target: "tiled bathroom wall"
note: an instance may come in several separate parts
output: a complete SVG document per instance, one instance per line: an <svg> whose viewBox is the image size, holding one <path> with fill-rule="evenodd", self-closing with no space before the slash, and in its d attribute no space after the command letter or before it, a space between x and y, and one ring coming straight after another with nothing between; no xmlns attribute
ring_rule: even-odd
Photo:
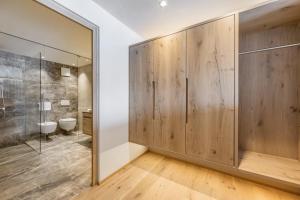
<svg viewBox="0 0 300 200"><path fill-rule="evenodd" d="M13 54L8 52L0 51L0 148L3 147L23 143L30 134L35 134L39 132L37 124L40 120L38 105L41 96L46 101L50 101L52 104L52 110L47 113L47 121L54 121L58 122L59 119L69 117L78 118L78 68L47 61L42 61L41 70L40 69L40 61L37 59ZM71 74L70 78L61 76L61 67L66 67L70 68ZM70 100L70 106L61 106L61 100ZM5 114L1 109L5 105ZM39 95L41 90L43 95ZM58 126L58 133L60 130Z"/></svg>
<svg viewBox="0 0 300 200"><path fill-rule="evenodd" d="M68 66L61 64L45 61L43 61L42 66L41 75L42 81L42 92L44 101L50 101L52 104L52 111L47 112L47 116L46 117L47 121L54 121L58 122L59 119L72 117L77 119L78 115L78 68L76 67ZM61 67L66 67L70 68L70 77L61 76ZM61 100L70 100L70 106L61 106Z"/></svg>
<svg viewBox="0 0 300 200"><path fill-rule="evenodd" d="M6 111L0 110L0 147L17 144L23 141L25 136L25 97L24 93L25 83L24 77L25 69L26 62L28 62L25 57L16 56L12 54L0 51L0 107L6 106ZM3 93L3 99L1 98Z"/></svg>

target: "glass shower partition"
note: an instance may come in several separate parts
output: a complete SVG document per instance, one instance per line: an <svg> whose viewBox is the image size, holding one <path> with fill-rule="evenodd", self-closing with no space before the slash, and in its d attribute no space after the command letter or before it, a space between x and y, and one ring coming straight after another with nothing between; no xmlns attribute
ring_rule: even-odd
<svg viewBox="0 0 300 200"><path fill-rule="evenodd" d="M9 145L14 145L25 144L40 153L56 143L60 141L60 132L69 136L61 138L78 142L80 132L82 132L82 124L80 124L83 111L90 110L92 106L83 104L80 98L78 100L78 78L79 68L91 65L91 60L87 58L82 58L75 54L47 46L11 35L6 33L0 32L0 132L0 148ZM68 133L60 128L59 121L66 118L76 119L76 127ZM57 124L54 131L47 131L51 125L49 124ZM90 96L93 95L83 88L84 94L82 98L86 95ZM1 144L3 141L10 144Z"/></svg>
<svg viewBox="0 0 300 200"><path fill-rule="evenodd" d="M41 45L35 46L39 52L33 55L28 58L26 63L25 78L25 84L24 82L25 90L25 95L26 117L26 125L25 129L26 135L26 144L35 150L40 153L42 152L42 140L44 136L41 131L46 126L43 122L42 115L44 111L44 105L42 101L41 86L41 74L42 60Z"/></svg>
<svg viewBox="0 0 300 200"><path fill-rule="evenodd" d="M0 32L0 110L0 126L1 130L0 141L0 147L5 147L17 145L26 144L37 152L41 152L41 113L40 109L41 89L41 46L37 43L26 40L20 38L6 33Z"/></svg>

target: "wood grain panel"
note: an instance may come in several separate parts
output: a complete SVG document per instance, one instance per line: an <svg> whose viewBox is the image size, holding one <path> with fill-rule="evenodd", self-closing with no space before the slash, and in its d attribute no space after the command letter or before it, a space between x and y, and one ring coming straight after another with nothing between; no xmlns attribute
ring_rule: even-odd
<svg viewBox="0 0 300 200"><path fill-rule="evenodd" d="M239 136L238 131L238 123L239 119L238 115L239 111L239 14L235 14L234 16L235 24L235 53L234 58L235 56L234 79L235 84L234 87L235 92L234 97L235 95L234 110L235 115L234 118L234 162L234 166L237 168L239 164L239 144L238 140Z"/></svg>
<svg viewBox="0 0 300 200"><path fill-rule="evenodd" d="M153 43L151 42L130 48L130 83L129 116L129 141L132 142L144 145L148 145L152 144L153 140L153 89L152 85L153 79Z"/></svg>
<svg viewBox="0 0 300 200"><path fill-rule="evenodd" d="M293 47L263 52L248 54L240 56L239 93L240 93L239 100L239 142L240 148L245 150L274 155L297 159L298 157L298 140L299 136L297 128L299 125L299 83L300 47Z"/></svg>
<svg viewBox="0 0 300 200"><path fill-rule="evenodd" d="M230 16L214 22L188 30L187 37L187 43L188 49L187 53L188 57L187 61L189 86L188 89L188 109L187 138L187 154L197 156L212 161L233 166L234 154L234 46L234 16Z"/></svg>
<svg viewBox="0 0 300 200"><path fill-rule="evenodd" d="M300 162L297 160L270 155L258 153L246 151L247 152L241 152L240 155L240 162L239 169L244 170L249 172L266 176L272 177L276 179L281 180L288 182L293 183L300 185Z"/></svg>
<svg viewBox="0 0 300 200"><path fill-rule="evenodd" d="M240 52L243 52L257 50L267 48L293 44L298 43L300 43L300 15L298 21L294 21L283 25L272 27L265 26L264 28L258 30L247 32L241 32L240 35ZM300 9L299 11L299 16L300 14Z"/></svg>
<svg viewBox="0 0 300 200"><path fill-rule="evenodd" d="M252 51L255 50L299 43L300 41L300 0L280 0L242 13L240 13L240 46L240 52Z"/></svg>
<svg viewBox="0 0 300 200"><path fill-rule="evenodd" d="M241 13L240 16L240 30L243 32L247 32L254 31L262 29L270 29L275 28L284 24L299 20L300 16L300 0L278 0L273 2Z"/></svg>
<svg viewBox="0 0 300 200"><path fill-rule="evenodd" d="M84 117L83 120L83 133L88 135L92 135L92 118L88 118Z"/></svg>
<svg viewBox="0 0 300 200"><path fill-rule="evenodd" d="M92 121L93 123L93 113L87 112L83 112L82 115L82 122L83 120L82 125L83 133L89 135L91 135L92 137L93 130L92 126L93 127Z"/></svg>
<svg viewBox="0 0 300 200"><path fill-rule="evenodd" d="M156 85L155 92L155 109L154 132L154 142L155 146L176 152L185 153L185 128L186 106L186 39L186 32L181 32L160 39L155 41L155 54L154 58L155 68L155 81Z"/></svg>

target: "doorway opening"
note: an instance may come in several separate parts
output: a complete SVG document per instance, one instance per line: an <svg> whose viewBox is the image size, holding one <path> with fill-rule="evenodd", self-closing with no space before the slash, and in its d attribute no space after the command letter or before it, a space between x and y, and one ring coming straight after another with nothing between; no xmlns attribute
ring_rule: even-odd
<svg viewBox="0 0 300 200"><path fill-rule="evenodd" d="M98 75L98 27L76 15L60 5L51 1L29 1L5 0L0 7L6 12L1 12L1 19L14 19L16 23L12 28L1 26L0 39L0 126L1 130L0 141L0 163L1 179L0 187L3 199L45 199L49 198L56 199L64 199L72 197L91 185L97 184L97 161L96 157L98 124L98 92L97 87ZM22 8L22 12L17 11Z"/></svg>

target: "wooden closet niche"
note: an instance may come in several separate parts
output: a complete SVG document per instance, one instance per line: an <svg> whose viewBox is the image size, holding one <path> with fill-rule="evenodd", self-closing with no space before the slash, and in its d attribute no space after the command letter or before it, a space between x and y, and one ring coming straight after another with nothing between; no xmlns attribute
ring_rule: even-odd
<svg viewBox="0 0 300 200"><path fill-rule="evenodd" d="M284 181L300 184L300 164L299 160L300 156L300 139L299 134L300 118L300 87L300 1L290 0L285 1L278 1L240 14L240 37L239 76L239 149L240 169L258 174L269 176Z"/></svg>

